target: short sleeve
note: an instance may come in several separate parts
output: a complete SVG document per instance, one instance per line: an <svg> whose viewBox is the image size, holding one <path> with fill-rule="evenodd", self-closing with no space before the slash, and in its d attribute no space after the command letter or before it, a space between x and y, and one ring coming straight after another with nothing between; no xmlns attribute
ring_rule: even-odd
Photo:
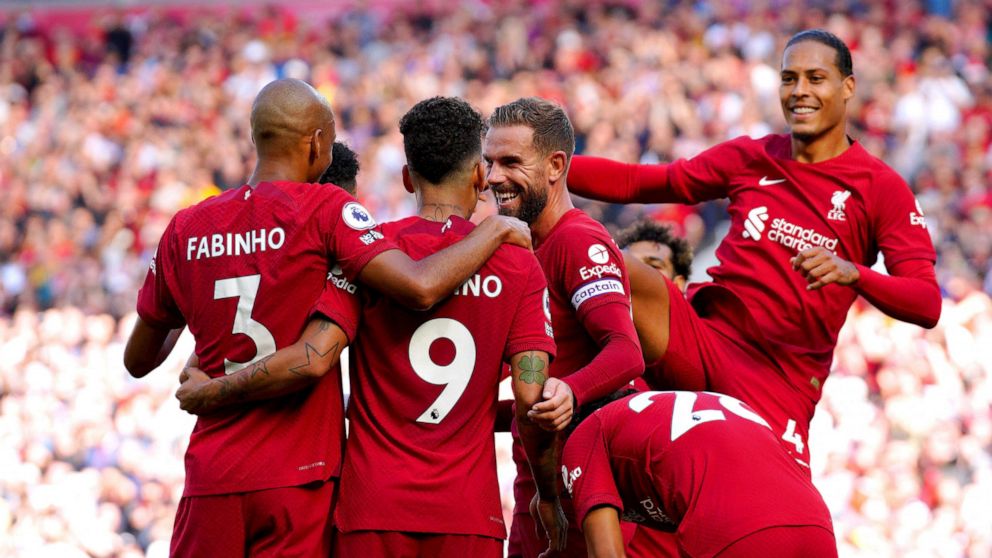
<svg viewBox="0 0 992 558"><path fill-rule="evenodd" d="M615 507L623 515L623 505L611 469L600 418L594 413L577 427L567 441L562 456L562 478L565 487L572 499L578 526L581 530L586 515L594 508L604 505Z"/></svg>
<svg viewBox="0 0 992 558"><path fill-rule="evenodd" d="M624 261L616 244L605 235L596 235L585 229L577 229L574 234L569 234L566 242L562 242L557 248L560 255L559 263L561 270L563 292L568 294L571 306L580 320L586 313L599 306L612 302L620 302L630 308L629 295L624 277L626 273Z"/></svg>
<svg viewBox="0 0 992 558"><path fill-rule="evenodd" d="M176 220L175 215L164 232L151 262L143 284L138 293L137 312L143 321L153 326L165 329L175 329L185 326L186 320L179 308L169 284L168 275L175 270L176 261L175 254L176 238L175 234Z"/></svg>
<svg viewBox="0 0 992 558"><path fill-rule="evenodd" d="M332 187L331 193L321 213L321 232L329 258L337 262L348 279L356 279L367 263L382 252L398 248L393 242L386 238L371 213L353 197L336 187Z"/></svg>
<svg viewBox="0 0 992 558"><path fill-rule="evenodd" d="M350 342L354 342L361 316L361 303L358 291L360 287L344 279L341 269L335 266L329 274L321 295L311 308L309 315L311 319L317 314L323 315L338 325L347 336Z"/></svg>
<svg viewBox="0 0 992 558"><path fill-rule="evenodd" d="M936 256L932 241L927 230L926 220L921 207L904 181L896 175L887 173L885 182L877 191L872 217L875 227L875 241L887 264L892 264L909 259L923 259L935 262Z"/></svg>
<svg viewBox="0 0 992 558"><path fill-rule="evenodd" d="M503 357L507 362L513 355L527 351L543 351L554 357L556 351L551 320L550 303L545 276L537 260L531 253L527 253L525 261L529 264L529 270L522 297L513 318Z"/></svg>

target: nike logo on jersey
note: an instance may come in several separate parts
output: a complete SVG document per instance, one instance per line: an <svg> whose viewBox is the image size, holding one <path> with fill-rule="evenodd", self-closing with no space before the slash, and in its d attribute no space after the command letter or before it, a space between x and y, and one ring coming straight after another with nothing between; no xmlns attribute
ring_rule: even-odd
<svg viewBox="0 0 992 558"><path fill-rule="evenodd" d="M787 181L787 179L770 179L766 176L763 176L758 183L761 186L767 186L782 183Z"/></svg>

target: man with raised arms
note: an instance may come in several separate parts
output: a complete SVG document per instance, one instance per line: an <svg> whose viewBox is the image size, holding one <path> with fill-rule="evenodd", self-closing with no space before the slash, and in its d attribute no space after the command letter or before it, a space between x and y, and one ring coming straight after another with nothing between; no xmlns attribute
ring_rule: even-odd
<svg viewBox="0 0 992 558"><path fill-rule="evenodd" d="M928 328L936 325L942 303L934 272L935 253L919 206L903 179L846 134L846 103L856 92L850 52L839 38L823 30L808 30L791 37L783 53L780 92L781 107L792 133L755 139L743 137L714 146L691 159L664 165L627 165L590 157L575 157L568 179L574 193L607 201L648 203L669 202L691 203L729 197L730 230L716 251L720 263L708 270L714 282L690 285L688 302L671 282L656 282L651 302L641 309L635 295L634 315L655 320L648 335L639 329L649 365L657 360L663 373L654 378L663 389L709 390L729 394L748 403L768 421L788 450L808 470L807 430L829 370L839 331L855 298L862 296L890 316ZM869 269L881 252L890 276Z"/></svg>

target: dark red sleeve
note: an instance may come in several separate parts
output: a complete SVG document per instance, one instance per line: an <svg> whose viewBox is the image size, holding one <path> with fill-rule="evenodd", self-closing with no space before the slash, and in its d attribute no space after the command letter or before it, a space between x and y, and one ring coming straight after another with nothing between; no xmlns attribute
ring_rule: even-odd
<svg viewBox="0 0 992 558"><path fill-rule="evenodd" d="M936 255L932 240L927 229L926 220L919 204L906 183L899 175L890 169L886 172L881 173L872 191L874 203L870 209L875 242L884 257L885 264L891 271L896 264L908 260L926 260L932 263L936 261Z"/></svg>
<svg viewBox="0 0 992 558"><path fill-rule="evenodd" d="M141 319L150 325L164 329L174 329L183 327L186 323L185 318L180 311L169 283L169 274L175 270L176 263L175 250L175 230L178 213L170 222L163 234L150 265L143 285L139 290L136 310Z"/></svg>
<svg viewBox="0 0 992 558"><path fill-rule="evenodd" d="M644 362L639 341L631 319L629 305L612 302L598 306L578 315L583 326L600 348L599 353L590 363L563 379L571 388L576 400L577 406L603 397L621 388L644 372Z"/></svg>
<svg viewBox="0 0 992 558"><path fill-rule="evenodd" d="M856 264L861 276L854 286L856 291L875 306L891 317L927 328L933 328L939 320L942 302L939 288L936 281L933 263L927 259L901 260L891 264L886 260L891 275L885 275L874 271L864 266Z"/></svg>
<svg viewBox="0 0 992 558"><path fill-rule="evenodd" d="M571 161L567 179L569 192L588 198L615 203L650 203L658 200L668 183L667 165L642 165L622 163L602 158L586 156L574 156Z"/></svg>
<svg viewBox="0 0 992 558"><path fill-rule="evenodd" d="M337 324L347 336L350 342L354 342L360 319L361 311L360 298L357 293L359 286L349 283L342 283L341 287L337 283L341 278L340 274L336 275L332 273L327 280L323 291L311 309L309 314L311 318L316 314L321 314Z"/></svg>
<svg viewBox="0 0 992 558"><path fill-rule="evenodd" d="M344 191L336 187L332 187L325 192L327 196L318 215L320 229L329 258L334 261L343 269L345 277L352 280L358 277L367 263L383 252L398 247L386 237L370 212L356 200Z"/></svg>
<svg viewBox="0 0 992 558"><path fill-rule="evenodd" d="M614 479L604 437L603 427L599 417L593 414L577 427L567 441L562 456L562 479L566 489L572 498L578 527L581 531L585 516L594 508L605 505L614 507L623 513L623 503Z"/></svg>
<svg viewBox="0 0 992 558"><path fill-rule="evenodd" d="M595 157L573 156L566 183L572 193L599 200L617 203L677 203L694 204L702 201L727 197L731 189L730 176L754 156L754 149L761 149L761 144L744 136L712 147L689 159L681 159L670 164L628 164Z"/></svg>
<svg viewBox="0 0 992 558"><path fill-rule="evenodd" d="M524 254L521 265L521 271L527 273L527 279L522 283L525 287L516 309L504 349L503 358L507 363L514 355L528 351L542 351L548 354L549 362L556 354L556 346L554 341L548 304L548 293L546 279L536 258L532 253L521 250Z"/></svg>

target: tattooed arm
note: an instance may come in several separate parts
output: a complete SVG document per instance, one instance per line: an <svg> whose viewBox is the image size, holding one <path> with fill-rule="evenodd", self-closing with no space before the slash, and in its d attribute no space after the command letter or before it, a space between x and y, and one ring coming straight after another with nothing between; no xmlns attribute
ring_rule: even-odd
<svg viewBox="0 0 992 558"><path fill-rule="evenodd" d="M557 473L560 446L555 432L544 429L528 415L528 411L542 399L542 392L548 379L549 354L539 351L528 351L514 355L511 359L512 385L515 401L517 426L537 489L537 495L531 505L532 515L543 525L549 539L551 550L563 550L567 529L567 522L559 500Z"/></svg>
<svg viewBox="0 0 992 558"><path fill-rule="evenodd" d="M338 362L339 355L348 342L346 334L334 323L322 316L315 315L298 341L232 374L212 379L198 368L190 367L185 369L181 378L182 384L176 393L182 409L192 414L203 415L227 405L272 398L301 390L315 383Z"/></svg>

